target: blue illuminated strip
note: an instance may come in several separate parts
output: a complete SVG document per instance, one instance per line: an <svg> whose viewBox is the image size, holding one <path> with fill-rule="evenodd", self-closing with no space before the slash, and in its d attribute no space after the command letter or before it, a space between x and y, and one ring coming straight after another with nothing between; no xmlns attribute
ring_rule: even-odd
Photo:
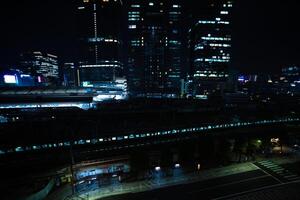
<svg viewBox="0 0 300 200"><path fill-rule="evenodd" d="M0 104L0 109L13 109L20 108L18 109L25 108L51 108L68 107L75 107L87 110L88 109L92 107L93 106L89 103L66 103L58 103L52 102L54 103L31 103L25 104L27 103L19 104Z"/></svg>
<svg viewBox="0 0 300 200"><path fill-rule="evenodd" d="M150 133L134 133L121 136L113 136L104 138L79 140L74 141L73 145L78 146L76 145L97 144L107 142L111 142L141 138L157 137L158 136L165 135L186 134L203 132L207 130L213 130L231 128L235 128L248 126L255 125L265 125L277 123L295 122L299 122L300 118L281 118L283 119L267 120L262 120L251 122L245 122L229 123L223 124L209 125L198 127L187 128L167 130L154 132ZM0 150L0 155L2 154L18 152L46 149L51 149L56 148L67 147L71 145L70 141L64 142L48 144L36 145L24 147L16 147L13 149L4 150Z"/></svg>

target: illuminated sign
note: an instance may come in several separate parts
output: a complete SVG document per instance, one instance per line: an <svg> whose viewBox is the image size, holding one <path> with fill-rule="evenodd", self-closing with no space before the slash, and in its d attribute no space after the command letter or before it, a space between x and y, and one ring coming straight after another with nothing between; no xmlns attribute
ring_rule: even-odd
<svg viewBox="0 0 300 200"><path fill-rule="evenodd" d="M207 100L208 98L208 96L206 95L196 95L196 98L204 100Z"/></svg>
<svg viewBox="0 0 300 200"><path fill-rule="evenodd" d="M15 75L4 75L4 82L8 84L16 84L17 83L17 79Z"/></svg>
<svg viewBox="0 0 300 200"><path fill-rule="evenodd" d="M238 79L239 82L244 82L245 81L245 77L243 76L239 76Z"/></svg>
<svg viewBox="0 0 300 200"><path fill-rule="evenodd" d="M93 87L93 84L89 83L91 82L85 81L82 83L83 88L84 87Z"/></svg>

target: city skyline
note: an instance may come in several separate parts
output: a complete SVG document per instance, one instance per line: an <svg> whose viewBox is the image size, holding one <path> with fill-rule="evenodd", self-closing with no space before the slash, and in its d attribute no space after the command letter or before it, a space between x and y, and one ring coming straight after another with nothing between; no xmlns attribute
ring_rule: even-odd
<svg viewBox="0 0 300 200"><path fill-rule="evenodd" d="M232 64L235 69L244 72L267 72L271 71L278 72L282 66L296 65L300 62L296 55L299 53L299 41L296 36L299 31L293 24L297 23L297 16L295 12L299 5L297 2L284 2L277 0L270 5L266 2L252 1L236 1L233 20L233 47ZM77 39L74 6L71 1L60 2L59 6L53 1L45 1L42 3L32 0L31 1L21 2L22 6L14 7L13 3L7 3L3 6L0 19L3 29L1 33L0 60L1 66L10 65L16 65L18 55L24 51L33 50L41 50L56 54L65 62L72 62L78 54L73 41ZM282 15L277 15L277 13L282 13ZM11 12L13 8L15 12Z"/></svg>
<svg viewBox="0 0 300 200"><path fill-rule="evenodd" d="M0 8L0 169L5 175L1 177L1 199L43 199L52 200L103 199L146 200L250 199L280 199L299 200L300 176L300 55L300 29L298 25L300 3L293 0L275 0L271 2L256 0L62 0L21 0L17 2L7 1Z"/></svg>

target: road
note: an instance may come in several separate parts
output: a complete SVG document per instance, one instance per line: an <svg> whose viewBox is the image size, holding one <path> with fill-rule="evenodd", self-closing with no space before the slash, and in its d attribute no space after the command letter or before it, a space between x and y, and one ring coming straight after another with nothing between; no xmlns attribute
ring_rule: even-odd
<svg viewBox="0 0 300 200"><path fill-rule="evenodd" d="M265 195L264 192L256 192L260 190L269 189L270 196L272 197L272 194L278 194L273 198L268 199L275 199L276 196L279 199L286 199L286 196L279 198L278 191L285 190L281 187L286 187L291 188L299 186L299 185L291 187L287 184L295 184L294 180L299 182L299 178L298 174L289 175L292 173L285 169L283 174L275 174L280 171L280 166L276 166L276 164L264 160L262 163L255 163L259 168L253 171L241 173L195 183L182 185L159 189L146 192L116 196L112 197L102 198L102 200L136 200L140 199L147 200L163 200L167 199L178 200L194 200L215 199L219 200L224 199L239 199L239 197L244 195L244 199L248 199L247 193L255 192L257 193L255 198L260 199L266 199L265 197L259 198L261 196ZM300 196L300 191L294 190L284 195L291 195L296 193ZM274 187L273 191L268 188Z"/></svg>
<svg viewBox="0 0 300 200"><path fill-rule="evenodd" d="M84 199L97 200L95 199L113 200L126 199L130 200L141 199L149 200L172 199L176 200L193 199L217 199L230 199L236 196L240 196L261 190L270 189L270 187L281 187L291 183L300 182L300 177L298 172L292 169L298 168L299 159L281 159L263 160L252 163L251 162L232 165L208 170L200 171L194 173L186 174L178 173L182 170L178 169L179 170L176 176L168 177L158 176L153 179L127 183L120 183L116 182L112 185L92 188L96 184L91 184L87 191L78 192L75 196L70 196L66 199L78 199L77 197ZM293 190L287 194L292 194ZM295 193L299 193L297 189ZM54 198L47 198L52 200Z"/></svg>

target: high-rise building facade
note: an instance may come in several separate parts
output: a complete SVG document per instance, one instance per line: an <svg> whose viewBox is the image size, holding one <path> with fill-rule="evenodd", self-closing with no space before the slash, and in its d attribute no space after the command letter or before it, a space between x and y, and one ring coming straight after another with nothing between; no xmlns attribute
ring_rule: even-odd
<svg viewBox="0 0 300 200"><path fill-rule="evenodd" d="M22 71L34 77L36 77L38 83L42 83L43 82L47 85L55 85L59 84L59 71L58 58L57 56L52 54L37 51L33 52L29 52L23 53L20 56L20 64Z"/></svg>
<svg viewBox="0 0 300 200"><path fill-rule="evenodd" d="M131 94L135 96L142 96L175 97L179 96L180 91L182 60L182 36L181 19L182 9L180 0L146 0L142 1L136 0L127 0L128 34L128 59L127 64L129 87Z"/></svg>
<svg viewBox="0 0 300 200"><path fill-rule="evenodd" d="M95 87L99 84L101 85L105 82L113 82L118 77L123 77L123 66L120 53L122 43L120 38L121 26L121 22L122 0L78 0L77 12L78 20L78 32L80 40L79 45L79 77L80 85L83 86L89 85Z"/></svg>
<svg viewBox="0 0 300 200"><path fill-rule="evenodd" d="M223 91L229 76L229 66L231 59L231 18L233 3L231 0L212 0L198 11L199 16L194 17L195 20L189 32L190 63L191 67L190 76L193 82L193 91L195 96L202 97L206 97L213 94L219 94Z"/></svg>

